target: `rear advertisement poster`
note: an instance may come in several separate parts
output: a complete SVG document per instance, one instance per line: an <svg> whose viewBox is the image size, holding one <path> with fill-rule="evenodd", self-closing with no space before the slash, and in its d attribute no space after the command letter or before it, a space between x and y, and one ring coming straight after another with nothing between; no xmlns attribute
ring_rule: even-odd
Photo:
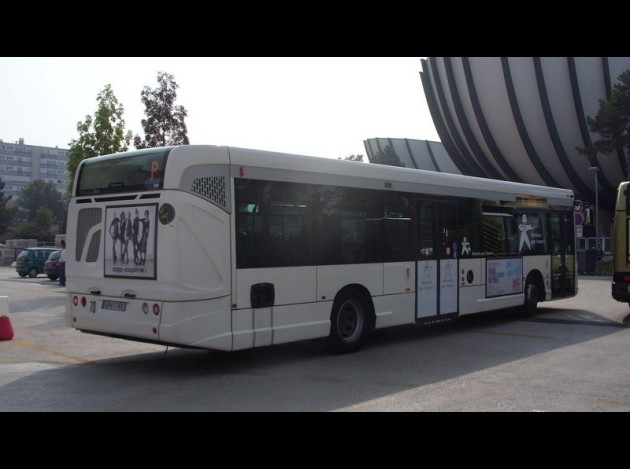
<svg viewBox="0 0 630 469"><path fill-rule="evenodd" d="M137 205L106 207L105 226L106 230L105 237L105 252L104 273L105 277L116 277L150 279L156 279L156 264L157 260L156 251L156 241L157 204Z"/></svg>

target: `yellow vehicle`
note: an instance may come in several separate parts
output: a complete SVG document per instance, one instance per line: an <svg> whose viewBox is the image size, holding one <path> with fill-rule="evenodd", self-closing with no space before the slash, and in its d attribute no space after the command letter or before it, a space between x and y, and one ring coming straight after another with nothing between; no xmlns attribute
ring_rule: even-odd
<svg viewBox="0 0 630 469"><path fill-rule="evenodd" d="M630 186L630 182L622 182L619 186L615 210L614 227L613 251L614 267L613 272L612 295L615 300L626 303L630 303L630 199L630 195L628 192Z"/></svg>

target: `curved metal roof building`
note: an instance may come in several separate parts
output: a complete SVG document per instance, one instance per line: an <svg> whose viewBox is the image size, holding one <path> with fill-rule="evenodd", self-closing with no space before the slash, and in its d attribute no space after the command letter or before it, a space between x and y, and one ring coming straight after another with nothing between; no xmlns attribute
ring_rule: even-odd
<svg viewBox="0 0 630 469"><path fill-rule="evenodd" d="M592 201L594 197L594 176L588 169L593 166L599 167L598 180L602 194L614 195L616 186L628 176L623 152L606 155L600 154L591 159L578 153L576 147L586 147L599 136L589 131L585 117L597 115L600 99L607 99L620 73L630 68L630 57L617 58L607 57L474 57L433 57L422 61L421 79L427 101L439 136L453 162L462 174L573 189L577 196Z"/></svg>

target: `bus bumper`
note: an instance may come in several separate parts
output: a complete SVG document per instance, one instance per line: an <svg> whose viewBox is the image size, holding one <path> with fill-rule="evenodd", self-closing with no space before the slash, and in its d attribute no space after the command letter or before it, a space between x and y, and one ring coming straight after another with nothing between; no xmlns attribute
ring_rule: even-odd
<svg viewBox="0 0 630 469"><path fill-rule="evenodd" d="M617 301L626 303L630 303L630 282L624 280L624 274L615 274L613 278L612 289L612 297Z"/></svg>

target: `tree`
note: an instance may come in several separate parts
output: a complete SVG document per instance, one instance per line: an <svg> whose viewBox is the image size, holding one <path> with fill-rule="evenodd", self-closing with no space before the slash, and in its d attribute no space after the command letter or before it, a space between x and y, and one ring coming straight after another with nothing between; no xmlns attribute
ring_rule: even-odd
<svg viewBox="0 0 630 469"><path fill-rule="evenodd" d="M577 148L578 152L587 156L593 165L595 161L594 157L598 153L609 154L615 151L623 151L626 159L626 177L630 176L628 169L628 156L630 152L630 70L625 70L618 78L618 83L615 84L608 101L599 100L599 109L595 118L587 117L587 122L591 131L599 134L600 138L585 148Z"/></svg>
<svg viewBox="0 0 630 469"><path fill-rule="evenodd" d="M24 222L10 227L7 231L7 239L35 239L40 240L49 237L49 233L43 233L34 223L30 222Z"/></svg>
<svg viewBox="0 0 630 469"><path fill-rule="evenodd" d="M5 186L5 182L0 179L0 235L4 234L9 226L14 215L15 211L9 204L11 200L12 196L5 196L4 190Z"/></svg>
<svg viewBox="0 0 630 469"><path fill-rule="evenodd" d="M358 162L363 162L363 155L351 155L345 158L339 158L337 159Z"/></svg>
<svg viewBox="0 0 630 469"><path fill-rule="evenodd" d="M53 212L50 208L46 207L41 207L37 209L34 223L37 228L43 232L50 232L51 227L53 223Z"/></svg>
<svg viewBox="0 0 630 469"><path fill-rule="evenodd" d="M24 214L19 221L37 223L38 217L38 209L45 208L51 212L51 221L54 220L60 223L63 222L60 208L63 204L62 196L57 191L53 183L47 183L42 180L36 180L24 188L18 201L20 209L20 214Z"/></svg>
<svg viewBox="0 0 630 469"><path fill-rule="evenodd" d="M132 138L131 130L125 133L124 108L115 96L110 83L97 95L97 110L93 117L87 114L85 121L78 121L77 128L80 137L71 141L69 145L67 165L69 178L68 194L71 190L77 167L84 159L97 156L127 151Z"/></svg>
<svg viewBox="0 0 630 469"><path fill-rule="evenodd" d="M390 145L386 145L385 147L374 155L371 161L373 163L393 166L404 167L405 165L401 162L399 157L394 150Z"/></svg>
<svg viewBox="0 0 630 469"><path fill-rule="evenodd" d="M145 114L147 118L141 121L145 136L143 141L138 134L134 138L134 144L137 149L153 147L176 145L186 145L190 143L187 134L187 128L185 122L187 111L183 106L174 104L177 96L176 90L180 86L174 81L174 76L164 72L158 72L157 76L158 86L154 91L146 85L141 93L141 100L145 107Z"/></svg>

